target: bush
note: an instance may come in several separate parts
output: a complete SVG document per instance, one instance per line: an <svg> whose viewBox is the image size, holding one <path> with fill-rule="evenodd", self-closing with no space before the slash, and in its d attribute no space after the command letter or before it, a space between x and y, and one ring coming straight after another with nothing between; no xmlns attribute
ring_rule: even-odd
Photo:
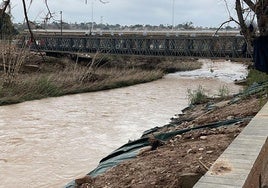
<svg viewBox="0 0 268 188"><path fill-rule="evenodd" d="M219 92L218 96L222 98L229 96L229 90L227 86L225 85L224 85L219 88Z"/></svg>
<svg viewBox="0 0 268 188"><path fill-rule="evenodd" d="M250 69L247 77L247 86L250 86L254 83L260 83L268 80L268 74L265 73L254 69Z"/></svg>
<svg viewBox="0 0 268 188"><path fill-rule="evenodd" d="M207 102L208 98L206 94L205 96L205 92L203 88L201 87L203 86L199 86L197 90L193 90L193 91L189 89L187 90L188 94L188 98L189 104L195 105L193 104L199 104Z"/></svg>

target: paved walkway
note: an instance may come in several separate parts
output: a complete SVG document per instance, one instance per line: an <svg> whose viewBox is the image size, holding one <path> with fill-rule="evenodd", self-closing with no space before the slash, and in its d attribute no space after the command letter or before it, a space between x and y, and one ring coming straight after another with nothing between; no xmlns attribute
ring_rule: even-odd
<svg viewBox="0 0 268 188"><path fill-rule="evenodd" d="M268 175L268 107L268 102L238 136L217 160L212 166L208 172L198 181L194 188L242 188L258 188L267 183Z"/></svg>

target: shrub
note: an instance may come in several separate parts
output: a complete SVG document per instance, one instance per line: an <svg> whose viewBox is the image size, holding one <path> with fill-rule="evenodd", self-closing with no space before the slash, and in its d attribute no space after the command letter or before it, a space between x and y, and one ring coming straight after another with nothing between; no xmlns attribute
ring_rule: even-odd
<svg viewBox="0 0 268 188"><path fill-rule="evenodd" d="M2 86L7 87L11 86L16 80L18 76L20 69L25 61L26 55L25 49L17 49L13 44L12 46L11 41L3 41L5 42L1 42L0 45L1 55L0 62L3 67L3 74L1 78L2 78L3 82L2 81Z"/></svg>
<svg viewBox="0 0 268 188"><path fill-rule="evenodd" d="M230 94L228 87L225 85L224 85L220 87L219 90L218 96L222 98L229 96L229 92Z"/></svg>
<svg viewBox="0 0 268 188"><path fill-rule="evenodd" d="M250 86L254 83L260 83L268 80L268 74L265 73L254 69L250 69L250 70L247 77L247 86Z"/></svg>
<svg viewBox="0 0 268 188"><path fill-rule="evenodd" d="M193 104L191 105L204 103L206 102L208 97L207 96L206 94L205 96L205 92L203 88L201 87L203 86L199 86L197 90L193 90L193 91L189 89L187 90L188 94L188 98L189 104Z"/></svg>

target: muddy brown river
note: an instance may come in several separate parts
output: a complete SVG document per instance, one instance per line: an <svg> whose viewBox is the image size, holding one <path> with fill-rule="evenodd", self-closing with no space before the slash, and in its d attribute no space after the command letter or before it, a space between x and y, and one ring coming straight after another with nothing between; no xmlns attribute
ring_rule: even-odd
<svg viewBox="0 0 268 188"><path fill-rule="evenodd" d="M96 167L100 159L127 142L140 137L143 131L156 126L161 126L169 122L170 118L188 105L187 89L195 90L201 85L209 95L215 95L219 93L219 87L227 86L230 94L238 92L242 87L233 84L233 80L245 77L247 73L245 66L227 61L215 62L208 60L200 60L205 63L202 69L193 71L170 74L160 80L149 83L111 90L52 98L21 103L19 104L0 107L0 187L6 188L23 187L62 187L75 178L83 176Z"/></svg>

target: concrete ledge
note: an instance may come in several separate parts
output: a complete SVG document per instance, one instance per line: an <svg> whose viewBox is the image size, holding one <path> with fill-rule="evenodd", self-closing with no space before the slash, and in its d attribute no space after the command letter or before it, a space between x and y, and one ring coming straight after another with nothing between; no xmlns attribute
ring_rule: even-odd
<svg viewBox="0 0 268 188"><path fill-rule="evenodd" d="M267 103L237 137L224 152L215 162L207 173L195 184L194 188L260 188L267 184L268 187L268 103Z"/></svg>

